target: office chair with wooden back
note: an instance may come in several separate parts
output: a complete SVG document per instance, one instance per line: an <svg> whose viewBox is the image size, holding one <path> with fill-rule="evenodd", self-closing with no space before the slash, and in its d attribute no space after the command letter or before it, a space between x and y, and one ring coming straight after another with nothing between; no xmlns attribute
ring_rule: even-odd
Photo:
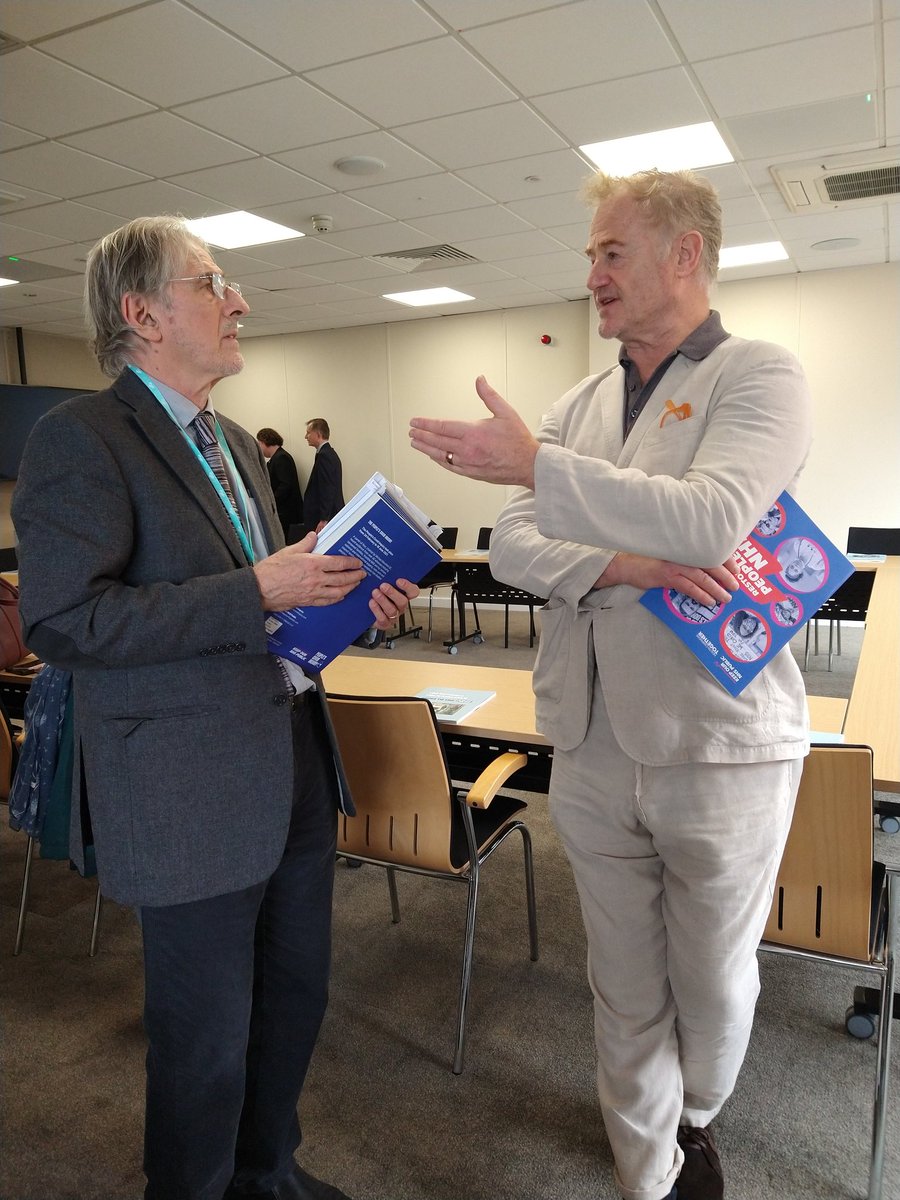
<svg viewBox="0 0 900 1200"><path fill-rule="evenodd" d="M339 815L337 854L386 867L393 922L401 920L395 874L399 870L465 883L469 892L458 1004L453 1072L458 1075L463 1069L466 1018L470 986L480 873L483 864L510 833L517 829L523 838L527 914L532 962L538 959L538 948L531 840L528 830L518 816L528 805L499 791L505 782L528 761L524 754L503 753L489 764L466 793L451 782L441 736L431 703L421 698L381 698L331 695L328 702L357 816Z"/></svg>
<svg viewBox="0 0 900 1200"><path fill-rule="evenodd" d="M870 747L842 745L814 746L805 762L790 832L776 883L773 903L760 949L868 971L878 976L878 1048L874 1094L868 1200L881 1200L882 1193L895 969L894 955L898 872L873 862L873 756Z"/></svg>
<svg viewBox="0 0 900 1200"><path fill-rule="evenodd" d="M847 547L847 553L866 554L883 554L889 556L900 556L900 528L882 527L850 527L848 532Z"/></svg>

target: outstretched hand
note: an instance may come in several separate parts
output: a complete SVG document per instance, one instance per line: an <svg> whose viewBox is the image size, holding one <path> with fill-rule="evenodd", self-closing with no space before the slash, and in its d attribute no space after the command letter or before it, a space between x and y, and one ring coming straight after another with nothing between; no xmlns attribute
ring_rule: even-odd
<svg viewBox="0 0 900 1200"><path fill-rule="evenodd" d="M423 453L452 473L492 483L515 484L534 489L534 463L539 444L513 407L481 375L475 380L475 390L492 416L479 421L469 422L416 417L411 420L409 434L413 448Z"/></svg>

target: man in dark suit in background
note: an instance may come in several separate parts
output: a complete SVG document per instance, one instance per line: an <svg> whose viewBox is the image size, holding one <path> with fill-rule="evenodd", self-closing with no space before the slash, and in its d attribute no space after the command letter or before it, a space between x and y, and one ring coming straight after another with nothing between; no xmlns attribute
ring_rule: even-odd
<svg viewBox="0 0 900 1200"><path fill-rule="evenodd" d="M144 1152L145 1200L341 1200L344 1193L304 1172L293 1159L300 1142L297 1102L326 1006L339 783L330 725L316 680L267 652L266 613L299 605L330 605L361 584L365 574L356 558L313 554L315 534L285 548L262 456L254 437L210 406L210 388L243 367L237 339L238 320L249 310L236 284L226 282L207 245L175 217L138 218L100 241L87 260L86 294L94 351L112 387L61 403L37 423L25 449L12 507L19 541L20 605L26 642L43 660L73 673L75 719L71 854L77 862L92 839L102 892L139 913L144 947L147 1080ZM401 580L371 592L375 626L388 629L419 589Z"/></svg>
<svg viewBox="0 0 900 1200"><path fill-rule="evenodd" d="M296 467L293 457L283 449L283 439L279 433L272 428L266 427L257 432L257 439L262 453L267 462L268 475L274 496L279 519L286 542L291 525L300 525L303 521L303 500Z"/></svg>
<svg viewBox="0 0 900 1200"><path fill-rule="evenodd" d="M316 452L315 460L306 488L304 503L305 523L308 529L316 531L342 508L345 502L342 491L342 466L340 458L329 442L330 430L327 422L320 417L307 422L306 441Z"/></svg>

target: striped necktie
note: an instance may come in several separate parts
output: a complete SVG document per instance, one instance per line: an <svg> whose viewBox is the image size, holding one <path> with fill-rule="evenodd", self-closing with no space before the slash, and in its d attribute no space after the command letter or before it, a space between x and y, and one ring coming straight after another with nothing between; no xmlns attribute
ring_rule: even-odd
<svg viewBox="0 0 900 1200"><path fill-rule="evenodd" d="M215 419L213 413L204 409L192 422L195 432L195 439L199 448L210 468L221 485L225 493L236 513L237 509L230 480L226 471L222 454L215 432Z"/></svg>

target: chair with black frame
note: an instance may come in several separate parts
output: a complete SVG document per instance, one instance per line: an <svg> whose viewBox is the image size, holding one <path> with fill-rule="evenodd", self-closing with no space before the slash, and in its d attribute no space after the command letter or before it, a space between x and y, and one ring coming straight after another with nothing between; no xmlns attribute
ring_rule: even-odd
<svg viewBox="0 0 900 1200"><path fill-rule="evenodd" d="M6 572L11 571L16 571L18 567L17 551L15 547L4 547L0 549L0 571Z"/></svg>
<svg viewBox="0 0 900 1200"><path fill-rule="evenodd" d="M878 1047L874 1091L868 1200L881 1200L892 1028L892 1017L899 1016L894 999L897 885L900 872L873 861L873 753L868 746L814 745L805 761L792 824L776 882L773 903L760 950L865 970L880 978L878 990L857 988L845 1018L848 1032L858 1037L870 1037L875 1031L874 1013L878 1014Z"/></svg>
<svg viewBox="0 0 900 1200"><path fill-rule="evenodd" d="M531 837L519 816L528 805L499 790L528 760L524 753L503 752L485 768L467 792L452 783L435 712L429 701L418 697L392 698L331 695L328 702L357 816L339 816L337 854L386 868L393 924L400 920L396 875L397 870L464 883L469 891L457 1015L453 1072L458 1075L463 1070L466 1020L471 976L480 872L485 862L512 831L519 830L523 840L526 902L531 961L538 960L538 948Z"/></svg>
<svg viewBox="0 0 900 1200"><path fill-rule="evenodd" d="M847 547L848 554L855 554L900 556L900 528L880 527L850 527L848 532Z"/></svg>
<svg viewBox="0 0 900 1200"><path fill-rule="evenodd" d="M418 582L420 593L429 588L428 611L428 626L427 641L432 642L432 615L434 591L438 588L450 587L451 639L454 635L454 615L456 568L453 563L439 563ZM443 550L451 550L456 548L459 527L445 527L438 539Z"/></svg>
<svg viewBox="0 0 900 1200"><path fill-rule="evenodd" d="M805 639L804 670L809 670L811 630L813 634L814 654L819 654L818 621L829 620L828 652L828 671L832 670L833 662L835 625L837 633L837 654L841 656L841 620L865 622L875 577L873 572L857 570L842 583L833 595L823 602L807 624Z"/></svg>

